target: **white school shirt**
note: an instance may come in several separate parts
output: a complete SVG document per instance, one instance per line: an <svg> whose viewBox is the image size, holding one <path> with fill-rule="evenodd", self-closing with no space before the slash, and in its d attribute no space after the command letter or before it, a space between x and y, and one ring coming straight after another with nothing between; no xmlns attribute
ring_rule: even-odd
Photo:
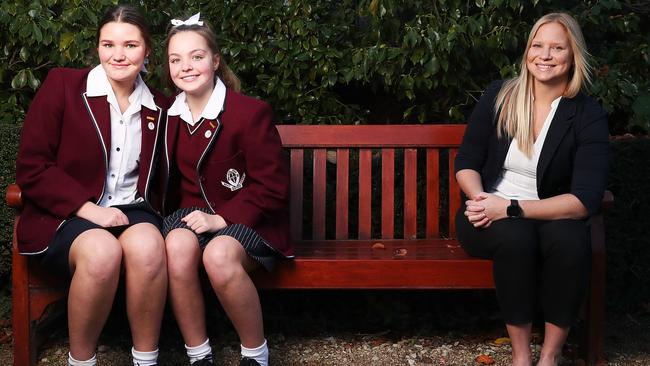
<svg viewBox="0 0 650 366"><path fill-rule="evenodd" d="M193 121L192 113L186 101L186 94L183 92L177 95L172 105L168 110L167 114L170 116L178 116L189 125L193 127L198 123L203 121L204 119L211 120L215 120L219 115L223 109L226 93L226 85L218 78L216 78L215 86L207 103L197 121ZM195 131L199 128L194 128L190 131Z"/></svg>
<svg viewBox="0 0 650 366"><path fill-rule="evenodd" d="M559 97L551 103L551 109L545 120L541 131L534 143L533 148L533 153L530 159L518 148L517 141L514 137L511 143L499 178L496 183L492 193L496 195L507 199L530 200L539 200L537 188L537 167L541 151L548 131L558 107L561 97Z"/></svg>
<svg viewBox="0 0 650 366"><path fill-rule="evenodd" d="M152 94L139 75L136 80L134 90L128 98L130 106L122 113L110 83L102 66L98 65L90 71L87 80L87 93L88 97L106 96L110 106L111 142L109 154L109 164L102 198L98 205L104 207L122 204L129 204L141 199L137 193L137 188L142 135L141 126L141 116L140 112L142 105L155 111L156 105Z"/></svg>

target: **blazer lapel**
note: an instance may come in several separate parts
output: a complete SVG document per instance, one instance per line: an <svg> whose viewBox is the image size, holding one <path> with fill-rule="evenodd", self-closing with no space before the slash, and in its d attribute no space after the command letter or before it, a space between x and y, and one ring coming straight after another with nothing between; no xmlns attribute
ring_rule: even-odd
<svg viewBox="0 0 650 366"><path fill-rule="evenodd" d="M224 98L223 105L221 106L221 110L218 114L216 120L207 120L203 123L207 123L208 129L205 136L207 141L207 145L206 145L197 165L197 173L199 173L204 159L214 144L220 131L222 127L223 121L225 120L226 112L227 101L229 100L228 95L230 91L226 89L226 94Z"/></svg>
<svg viewBox="0 0 650 366"><path fill-rule="evenodd" d="M153 110L142 106L140 114L141 116L141 132L142 130L140 161L141 171L146 168L146 176L145 185L143 188L146 200L148 197L150 178L153 171L155 162L154 155L157 149L158 142L158 138L160 135L160 129L162 113L160 108ZM141 180L140 178L139 185Z"/></svg>
<svg viewBox="0 0 650 366"><path fill-rule="evenodd" d="M203 152L197 164L197 172L199 172L202 165L204 159L214 144L214 143L221 128L221 120L219 116L216 120L205 120L203 123L207 124L207 128L205 129L203 142L204 141L204 145Z"/></svg>
<svg viewBox="0 0 650 366"><path fill-rule="evenodd" d="M175 151L179 126L182 122L178 116L171 116L167 115L165 126L164 143L164 152L167 178L169 176L172 164L173 152Z"/></svg>
<svg viewBox="0 0 650 366"><path fill-rule="evenodd" d="M111 145L110 107L105 96L99 97L88 97L85 92L82 95L90 118L102 142L107 168L108 166L108 151Z"/></svg>
<svg viewBox="0 0 650 366"><path fill-rule="evenodd" d="M147 153L148 155L152 155L157 143L162 114L160 109L155 110L151 110L143 106L141 110L141 126L142 136L141 151Z"/></svg>
<svg viewBox="0 0 650 366"><path fill-rule="evenodd" d="M560 102L558 108L549 128L541 151L537 167L537 183L538 191L543 176L555 153L559 145L571 124L576 113L576 106L573 99L567 99L563 98Z"/></svg>

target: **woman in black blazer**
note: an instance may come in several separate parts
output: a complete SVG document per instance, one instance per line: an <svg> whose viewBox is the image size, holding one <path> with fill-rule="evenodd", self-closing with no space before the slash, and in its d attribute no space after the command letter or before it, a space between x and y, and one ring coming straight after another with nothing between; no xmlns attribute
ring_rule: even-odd
<svg viewBox="0 0 650 366"><path fill-rule="evenodd" d="M584 40L579 25L569 14L553 13L540 18L532 28L521 64L520 76L503 82L495 82L490 85L473 112L455 163L456 178L467 200L455 216L459 240L470 255L493 260L496 292L513 348L513 365L532 365L532 357L530 349L531 324L539 301L545 322L545 338L538 365L557 365L570 327L575 319L587 285L590 260L589 228L586 219L598 211L606 183L608 168L608 130L606 114L594 100L581 92L582 87L589 82L590 66Z"/></svg>

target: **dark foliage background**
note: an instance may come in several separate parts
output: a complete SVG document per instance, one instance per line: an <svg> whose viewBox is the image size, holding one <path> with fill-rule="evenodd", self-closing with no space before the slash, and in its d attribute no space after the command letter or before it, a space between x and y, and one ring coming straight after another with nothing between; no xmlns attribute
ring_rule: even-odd
<svg viewBox="0 0 650 366"><path fill-rule="evenodd" d="M462 122L487 84L493 79L514 76L531 26L543 14L558 10L570 11L581 24L596 67L595 81L591 91L611 114L611 130L617 134L632 130L648 129L650 122L650 20L650 3L642 0L601 0L581 1L537 0L528 1L510 0L439 0L435 1L405 0L273 0L262 2L239 0L213 1L131 1L143 9L150 23L156 46L149 78L153 85L161 86L163 41L171 17L184 18L199 11L217 33L225 58L242 79L245 92L269 101L274 107L281 122L319 124L436 122L447 121ZM15 123L21 120L35 91L52 66L86 66L95 64L95 29L98 18L114 0L38 0L0 3L0 86L0 123Z"/></svg>
<svg viewBox="0 0 650 366"><path fill-rule="evenodd" d="M567 10L579 20L594 59L595 79L590 91L610 113L610 131L616 135L627 133L644 134L650 127L650 4L642 0L594 0L588 1L520 0L435 0L343 0L339 1L273 0L264 2L241 0L207 1L152 1L131 1L142 8L150 22L156 48L147 78L150 84L163 89L162 46L170 18L184 18L198 11L213 26L220 40L224 57L242 80L245 93L267 100L273 105L280 123L318 124L463 122L485 87L493 79L513 76L517 69L529 29L540 15L557 10ZM116 1L108 0L34 0L0 2L0 186L4 187L14 179L14 164L20 124L34 94L50 69L56 66L82 67L96 64L95 26L102 12ZM647 264L650 260L650 223L643 207L650 207L649 181L650 141L645 138L613 142L614 156L610 187L616 198L615 208L606 216L609 254L608 285L610 304L617 309L650 311L650 275ZM9 283L12 212L3 205L0 211L0 283Z"/></svg>

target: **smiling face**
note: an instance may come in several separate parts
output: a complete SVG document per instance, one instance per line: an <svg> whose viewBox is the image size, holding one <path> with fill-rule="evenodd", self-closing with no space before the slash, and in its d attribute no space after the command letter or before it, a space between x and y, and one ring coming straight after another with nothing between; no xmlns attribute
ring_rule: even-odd
<svg viewBox="0 0 650 366"><path fill-rule="evenodd" d="M573 64L573 54L569 38L566 30L561 24L554 22L550 22L541 26L536 33L526 54L526 67L534 79L536 84L552 85L567 84L569 79L569 74Z"/></svg>
<svg viewBox="0 0 650 366"><path fill-rule="evenodd" d="M185 92L188 96L197 97L204 96L212 92L214 85L214 75L219 63L219 55L213 53L209 47L204 37L196 32L192 31L183 31L173 35L169 40L168 49L168 54L169 70L171 79L177 87Z"/></svg>
<svg viewBox="0 0 650 366"><path fill-rule="evenodd" d="M116 83L123 84L133 84L137 76L140 71L147 53L148 52L145 41L139 28L132 24L121 22L109 22L102 27L99 34L98 53L101 64L105 71L112 86Z"/></svg>

